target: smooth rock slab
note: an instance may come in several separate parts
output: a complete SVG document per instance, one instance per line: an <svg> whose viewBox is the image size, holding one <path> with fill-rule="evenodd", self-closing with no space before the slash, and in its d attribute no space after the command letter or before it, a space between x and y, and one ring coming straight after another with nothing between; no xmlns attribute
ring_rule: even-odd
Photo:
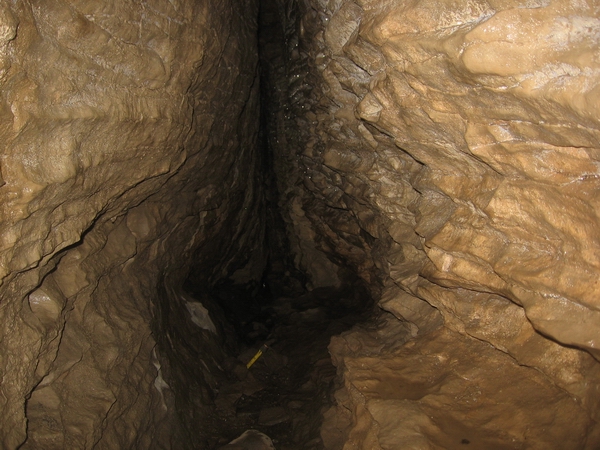
<svg viewBox="0 0 600 450"><path fill-rule="evenodd" d="M373 355L366 346L357 351L349 343L357 339L369 339L372 332L352 331L333 339L330 348L344 381L344 388L335 394L339 405L326 413L322 434L326 449L349 448L369 442L369 448L393 449L400 448L420 448L443 449L465 448L466 442L479 449L596 449L600 442L600 436L593 430L596 424L579 402L534 369L518 365L513 358L480 341L462 336L443 327L435 332L408 342L399 350ZM380 335L381 340L393 342L395 335Z"/></svg>

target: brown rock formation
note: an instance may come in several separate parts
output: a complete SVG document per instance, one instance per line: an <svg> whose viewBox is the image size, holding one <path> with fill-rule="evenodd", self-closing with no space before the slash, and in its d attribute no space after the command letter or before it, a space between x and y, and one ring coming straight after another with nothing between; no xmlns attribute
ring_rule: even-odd
<svg viewBox="0 0 600 450"><path fill-rule="evenodd" d="M1 373L1 445L3 449L24 448L191 448L188 425L196 427L208 407L221 344L211 331L199 328L190 321L180 289L193 263L205 268L206 279L232 270L243 266L254 249L256 270L261 271L261 222L256 153L258 93L255 24L257 5L254 1L208 5L193 1L97 2L55 0L2 4L0 17L2 34L1 110L2 180L0 199L2 210L0 268L2 272L0 361ZM177 418L176 408L191 413Z"/></svg>
<svg viewBox="0 0 600 450"><path fill-rule="evenodd" d="M337 410L331 411L323 434L329 448L385 448L461 448L459 434L483 448L595 448L597 444L600 321L598 295L599 250L597 213L599 128L598 115L598 9L587 2L435 1L338 0L326 2L315 0L298 7L296 25L300 37L287 51L288 101L293 117L280 117L279 129L289 130L275 150L281 155L295 147L296 161L279 170L292 235L312 237L310 244L300 238L295 249L307 272L320 282L310 255L320 251L341 267L349 267L372 286L382 285L380 306L410 327L411 345L401 350L387 350L407 337L382 330L381 341L370 346L368 333L352 332L356 348L349 352L335 340L330 349L344 379ZM506 389L494 374L464 375L459 367L469 361L485 370L500 371L523 389ZM440 367L419 369L418 355L442 358ZM445 355L439 343L463 349L454 356ZM541 408L557 413L546 419L534 418ZM494 402L507 406L506 414L485 406ZM459 405L474 390L486 393ZM420 372L403 379L404 366ZM430 412L446 408L443 418ZM420 377L435 373L424 385ZM360 368L385 366L375 371Z"/></svg>
<svg viewBox="0 0 600 450"><path fill-rule="evenodd" d="M379 318L333 339L329 348L340 375L335 406L326 412L322 433L325 448L479 448L594 449L599 447L600 346L598 161L600 148L598 39L600 35L600 12L592 1L430 0L263 0L260 31L263 110L259 113L258 1L149 0L145 2L34 0L0 4L1 161L0 291L0 447L8 449L137 448L202 448L203 424L209 413L231 337L212 298L195 298L181 288L187 279L197 293L225 279L241 284L260 280L267 265L266 233L289 242L293 264L306 275L310 290L362 278L378 301ZM277 185L279 210L287 235L273 227L275 213L267 211L264 186ZM270 154L260 155L259 115Z"/></svg>

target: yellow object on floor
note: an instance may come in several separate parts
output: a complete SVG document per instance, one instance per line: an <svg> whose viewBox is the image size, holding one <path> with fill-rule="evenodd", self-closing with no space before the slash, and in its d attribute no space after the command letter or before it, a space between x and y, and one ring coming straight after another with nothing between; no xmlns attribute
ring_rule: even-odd
<svg viewBox="0 0 600 450"><path fill-rule="evenodd" d="M262 346L253 357L247 364L246 366L248 370L261 356L262 356L263 352L267 350L268 348L269 347L265 344L262 345Z"/></svg>

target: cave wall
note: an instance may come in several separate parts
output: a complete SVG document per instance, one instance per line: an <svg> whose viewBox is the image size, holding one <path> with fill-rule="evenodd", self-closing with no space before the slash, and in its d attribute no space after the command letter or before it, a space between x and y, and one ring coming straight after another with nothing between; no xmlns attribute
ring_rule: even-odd
<svg viewBox="0 0 600 450"><path fill-rule="evenodd" d="M339 274L350 270L369 283L383 312L379 329L358 329L334 339L329 347L343 382L336 395L338 407L328 412L323 434L327 448L452 448L473 442L477 448L590 448L598 446L600 304L599 299L598 164L600 153L598 29L600 12L594 2L482 0L467 1L306 0L297 2L277 1L286 38L280 46L286 57L271 70L285 87L270 116L277 130L270 143L279 160L276 167L286 220L297 265L306 271L313 286L339 283Z"/></svg>
<svg viewBox="0 0 600 450"><path fill-rule="evenodd" d="M240 281L251 280L264 264L259 167L256 148L258 100L256 33L256 0L208 3L189 0L139 1L4 1L0 7L0 72L1 212L0 289L0 448L201 448L199 424L208 410L223 341L219 325L206 317L206 305L180 289L194 264L196 284L231 275Z"/></svg>
<svg viewBox="0 0 600 450"><path fill-rule="evenodd" d="M267 0L281 28L262 55L271 90L266 114L280 205L296 267L307 275L309 288L337 285L357 276L370 286L382 312L375 322L334 338L329 348L340 375L335 406L326 413L322 436L327 448L464 448L598 448L598 278L598 11L592 1L516 1ZM0 432L1 448L200 448L225 340L220 322L205 317L212 300L181 291L186 278L199 288L226 278L242 283L259 277L265 265L261 161L257 154L258 98L255 0L204 4L190 0L139 2L35 1L0 4L1 155Z"/></svg>

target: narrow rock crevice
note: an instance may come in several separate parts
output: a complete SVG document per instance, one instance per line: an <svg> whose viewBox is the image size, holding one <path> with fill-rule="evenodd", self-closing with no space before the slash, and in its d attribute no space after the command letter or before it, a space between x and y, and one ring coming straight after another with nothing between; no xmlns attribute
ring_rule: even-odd
<svg viewBox="0 0 600 450"><path fill-rule="evenodd" d="M598 161L600 157L598 10L591 2L532 1L254 0L203 2L192 0L102 1L31 0L0 3L0 310L0 449L247 449L250 441L278 449L429 448L597 449L600 445L600 334Z"/></svg>

